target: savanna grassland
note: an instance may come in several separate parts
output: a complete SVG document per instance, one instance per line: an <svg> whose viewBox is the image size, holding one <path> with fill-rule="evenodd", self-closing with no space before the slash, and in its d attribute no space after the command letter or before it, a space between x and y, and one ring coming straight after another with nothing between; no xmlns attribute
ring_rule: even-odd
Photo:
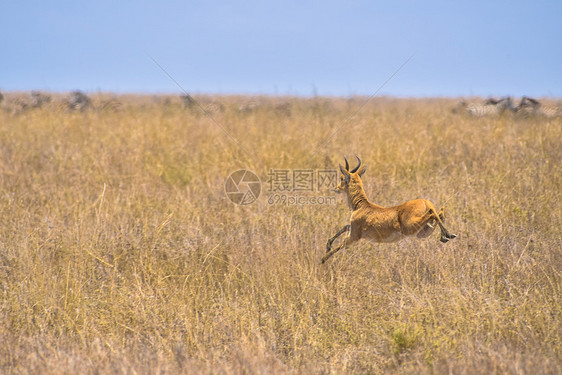
<svg viewBox="0 0 562 375"><path fill-rule="evenodd" d="M203 107L209 108L214 121L195 106L187 109L177 97L118 96L119 105L95 105L106 99L100 93L89 110L71 112L53 102L40 108L0 112L0 374L182 374L328 373L459 374L558 374L562 372L562 119L498 117L477 119L450 112L457 100L375 98L364 105L366 98L198 97ZM443 245L437 232L425 240L408 239L392 244L358 243L319 265L327 239L349 221L349 210L339 194L336 204L281 205L268 203L267 180L271 169L336 169L346 154L354 166L356 153L369 167L362 180L369 200L388 207L415 198L426 198L447 209L446 226L459 237ZM246 207L233 204L225 195L224 184L229 173L244 168L255 172L263 182L261 198ZM337 196L329 191L317 191L316 195Z"/></svg>

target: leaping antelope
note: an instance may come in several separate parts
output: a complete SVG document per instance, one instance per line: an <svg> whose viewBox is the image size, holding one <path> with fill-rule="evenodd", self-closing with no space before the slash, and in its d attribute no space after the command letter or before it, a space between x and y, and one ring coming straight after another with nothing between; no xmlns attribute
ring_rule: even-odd
<svg viewBox="0 0 562 375"><path fill-rule="evenodd" d="M457 238L455 234L449 233L443 224L444 218L444 207L438 213L430 200L422 199L411 200L395 207L383 207L369 202L362 185L361 176L365 173L367 165L360 169L361 161L357 155L358 165L350 171L348 161L345 157L345 169L339 165L342 175L339 185L334 190L347 193L348 205L352 211L350 224L346 225L332 237L328 240L326 254L322 259L322 264L337 252L362 238L376 243L385 242L395 242L406 237L415 235L419 238L425 238L431 235L435 228L435 224L439 225L441 232L440 242L446 243L451 239ZM336 238L345 232L350 232L341 245L333 249L331 247Z"/></svg>

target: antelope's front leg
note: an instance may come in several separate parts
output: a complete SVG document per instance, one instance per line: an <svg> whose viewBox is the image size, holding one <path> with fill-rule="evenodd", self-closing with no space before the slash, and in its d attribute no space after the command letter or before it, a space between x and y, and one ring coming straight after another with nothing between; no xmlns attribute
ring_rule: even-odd
<svg viewBox="0 0 562 375"><path fill-rule="evenodd" d="M354 242L351 238L350 236L349 236L344 239L343 243L334 249L330 250L322 259L321 262L323 264L333 255L340 250L345 248L353 242Z"/></svg>
<svg viewBox="0 0 562 375"><path fill-rule="evenodd" d="M330 252L332 244L335 240L338 237L345 232L351 230L351 226L349 224L347 225L346 225L332 237L328 240L326 250L327 253Z"/></svg>
<svg viewBox="0 0 562 375"><path fill-rule="evenodd" d="M350 228L352 226L348 225L343 228L338 233L334 238L336 237L348 229L350 231L349 235L344 239L342 244L326 253L326 255L322 258L321 263L325 263L329 258L337 252L343 249L346 249L347 247L361 238L361 233L354 228Z"/></svg>

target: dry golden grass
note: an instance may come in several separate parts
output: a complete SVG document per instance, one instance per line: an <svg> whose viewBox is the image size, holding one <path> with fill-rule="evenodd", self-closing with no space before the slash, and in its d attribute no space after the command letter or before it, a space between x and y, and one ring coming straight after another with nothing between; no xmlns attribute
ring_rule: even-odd
<svg viewBox="0 0 562 375"><path fill-rule="evenodd" d="M2 221L0 228L0 372L9 374L252 373L515 373L562 373L562 235L562 120L518 120L510 117L475 119L451 113L456 101L445 99L407 100L376 98L350 119L364 99L314 98L254 98L259 106L241 114L237 109L252 100L246 97L199 98L204 105L223 102L212 115L241 144L240 148L212 120L195 110L184 109L179 99L127 96L117 109L70 112L53 105L18 113L0 112L0 185ZM223 184L228 174L243 167L255 171L265 182L269 169L336 168L343 156L357 154L370 166L363 180L369 199L384 206L422 197L447 207L447 227L460 237L447 244L440 244L437 233L427 240L374 245L362 242L319 265L327 239L347 222L349 213L345 204L299 206L268 205L266 195L250 206L235 206L225 196ZM344 124L336 136L320 148L323 140Z"/></svg>

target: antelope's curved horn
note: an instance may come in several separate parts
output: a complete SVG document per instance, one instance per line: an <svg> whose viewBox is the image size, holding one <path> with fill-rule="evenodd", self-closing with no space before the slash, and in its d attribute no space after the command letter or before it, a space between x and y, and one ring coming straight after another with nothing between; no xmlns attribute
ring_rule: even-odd
<svg viewBox="0 0 562 375"><path fill-rule="evenodd" d="M346 171L349 171L349 164L347 159L345 155L344 154L345 163L345 167Z"/></svg>
<svg viewBox="0 0 562 375"><path fill-rule="evenodd" d="M356 155L355 155L358 161L358 164L354 169L350 171L350 173L354 173L358 170L361 165L361 161L359 157Z"/></svg>

